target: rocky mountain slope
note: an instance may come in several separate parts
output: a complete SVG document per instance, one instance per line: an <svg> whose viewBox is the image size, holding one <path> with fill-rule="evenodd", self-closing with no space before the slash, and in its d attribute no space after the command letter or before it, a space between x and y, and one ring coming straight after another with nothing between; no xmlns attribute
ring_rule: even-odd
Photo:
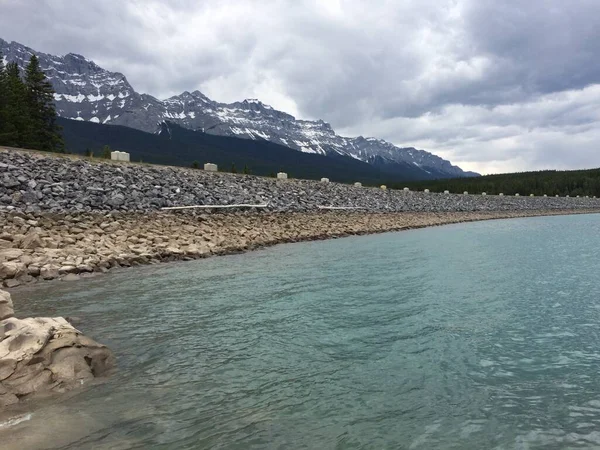
<svg viewBox="0 0 600 450"><path fill-rule="evenodd" d="M163 121L169 121L190 129L212 134L258 140L266 140L307 153L349 156L376 166L384 171L401 173L408 163L421 171L424 179L449 177L476 176L474 172L466 172L442 158L425 151L412 148L400 148L381 139L359 137L351 138L337 135L330 125L322 120L312 121L297 119L291 115L277 110L255 99L250 99L229 104L220 103L210 99L198 91L186 92L162 101L149 95L136 92L123 74L105 70L83 56L71 53L61 57L41 53L15 42L8 42L0 39L0 50L7 61L15 61L23 68L33 52L39 57L41 66L54 86L57 110L60 116L72 119L107 124L122 125L148 132L155 132Z"/></svg>

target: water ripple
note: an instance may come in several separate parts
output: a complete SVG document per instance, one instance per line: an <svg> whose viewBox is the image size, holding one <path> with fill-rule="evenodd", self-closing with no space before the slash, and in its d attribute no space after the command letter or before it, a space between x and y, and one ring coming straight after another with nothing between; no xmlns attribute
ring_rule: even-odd
<svg viewBox="0 0 600 450"><path fill-rule="evenodd" d="M18 291L14 297L20 312L35 314L51 313L84 317L83 329L116 350L120 370L109 382L60 401L25 406L14 414L31 420L0 418L0 439L6 448L130 449L280 449L365 449L598 448L600 444L600 351L600 302L600 261L589 249L600 248L599 217L589 216L538 218L459 225L314 243L290 244L243 255L132 269L74 284L49 284L40 289Z"/></svg>

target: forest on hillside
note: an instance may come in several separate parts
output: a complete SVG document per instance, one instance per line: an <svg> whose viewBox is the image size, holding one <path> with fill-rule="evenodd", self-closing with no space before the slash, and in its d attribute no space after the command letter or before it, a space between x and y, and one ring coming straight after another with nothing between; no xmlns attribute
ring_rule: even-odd
<svg viewBox="0 0 600 450"><path fill-rule="evenodd" d="M414 190L423 190L427 188L432 192L442 192L447 190L453 193L461 193L465 191L474 194L480 193L514 195L518 193L522 195L536 195L585 196L600 196L600 168L598 169L561 171L551 170L490 175L473 178L459 178L429 181L421 181L405 183L391 183L389 187L396 188L408 187Z"/></svg>

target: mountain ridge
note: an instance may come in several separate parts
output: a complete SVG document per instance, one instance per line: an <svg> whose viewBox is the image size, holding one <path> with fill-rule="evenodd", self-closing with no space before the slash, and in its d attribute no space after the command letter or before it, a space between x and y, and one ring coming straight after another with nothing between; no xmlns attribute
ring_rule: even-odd
<svg viewBox="0 0 600 450"><path fill-rule="evenodd" d="M465 171L438 156L426 151L413 148L401 148L381 139L359 137L346 137L337 135L330 124L320 119L315 121L299 119L290 114L275 109L257 99L248 99L227 104L212 100L198 90L184 92L164 100L136 91L123 73L107 71L84 56L74 53L56 56L36 51L14 41L9 43L0 38L0 51L9 62L14 61L23 69L31 54L36 54L56 93L54 97L58 115L69 119L114 125L121 125L148 132L156 132L163 121L169 121L185 128L210 134L256 140L262 139L303 152L330 156L343 155L365 162L388 172L401 171L407 162L422 172L423 179L478 176L479 174Z"/></svg>

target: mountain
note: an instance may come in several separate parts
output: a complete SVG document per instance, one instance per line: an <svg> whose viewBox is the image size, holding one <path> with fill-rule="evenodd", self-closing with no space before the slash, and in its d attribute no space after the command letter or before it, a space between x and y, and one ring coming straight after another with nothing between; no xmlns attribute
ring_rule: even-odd
<svg viewBox="0 0 600 450"><path fill-rule="evenodd" d="M407 165L413 166L423 179L478 176L478 174L465 171L445 160L428 152L411 148L400 148L381 139L359 137L351 138L337 135L331 125L321 120L313 121L301 120L254 99L228 104L216 102L198 91L188 92L163 100L136 92L123 74L105 70L83 56L71 53L61 57L41 53L15 42L8 42L0 39L0 50L8 62L14 61L23 69L31 54L36 54L55 91L55 101L58 114L62 117L82 121L125 126L148 132L154 132L165 121L208 134L256 140L265 140L306 153L334 156L346 156L368 163L387 173L403 176Z"/></svg>
<svg viewBox="0 0 600 450"><path fill-rule="evenodd" d="M102 124L59 118L58 123L62 128L66 147L70 152L82 154L90 149L96 155L100 154L104 145L130 153L132 161L190 167L193 161L217 163L220 168L229 171L233 164L240 173L246 165L253 175L270 175L280 171L288 172L291 177L307 179L319 179L327 176L331 181L344 182L359 182L375 185L392 182L394 177L360 160L341 155L333 157L322 155L299 152L290 148L264 140L242 139L193 131L167 121L162 122L157 133L149 133L123 126ZM419 180L422 172L415 167L406 166L402 180Z"/></svg>

